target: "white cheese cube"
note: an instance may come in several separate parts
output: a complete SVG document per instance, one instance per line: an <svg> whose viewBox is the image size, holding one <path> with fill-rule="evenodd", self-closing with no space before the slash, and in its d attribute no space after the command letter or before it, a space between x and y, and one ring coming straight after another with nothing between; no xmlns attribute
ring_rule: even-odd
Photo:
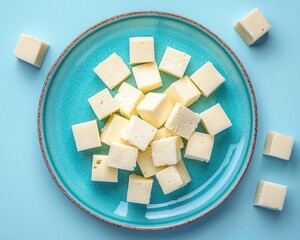
<svg viewBox="0 0 300 240"><path fill-rule="evenodd" d="M189 139L190 137L197 127L199 122L200 122L200 115L183 106L178 103L176 103L171 112L165 124L165 127L176 134L184 138Z"/></svg>
<svg viewBox="0 0 300 240"><path fill-rule="evenodd" d="M265 181L260 180L258 183L254 200L254 205L257 206L263 207L268 209L281 211L283 208L286 195L287 191L287 186L271 182Z"/></svg>
<svg viewBox="0 0 300 240"><path fill-rule="evenodd" d="M191 79L200 90L202 94L206 97L207 97L217 89L225 80L225 79L218 71L211 62L207 62L193 74L190 77Z"/></svg>
<svg viewBox="0 0 300 240"><path fill-rule="evenodd" d="M113 113L118 111L119 110L119 106L117 102L114 99L107 88L105 88L105 89L96 94L88 99L89 102L98 119L101 120L102 120L107 117Z"/></svg>
<svg viewBox="0 0 300 240"><path fill-rule="evenodd" d="M171 137L177 136L176 134L164 127L163 127L159 129L158 130L155 136L152 141L160 140L161 139ZM178 141L179 147L181 150L184 146L182 138L179 136L178 137Z"/></svg>
<svg viewBox="0 0 300 240"><path fill-rule="evenodd" d="M145 178L151 177L164 168L162 167L155 167L153 162L152 155L152 151L150 147L143 152L139 152L137 159L137 162Z"/></svg>
<svg viewBox="0 0 300 240"><path fill-rule="evenodd" d="M260 38L265 34L266 34L271 27L271 26L260 11L256 8L236 23L234 27L237 32L246 44L249 46L253 44Z"/></svg>
<svg viewBox="0 0 300 240"><path fill-rule="evenodd" d="M160 70L174 76L179 78L183 77L183 76L191 58L191 56L185 53L170 47L167 47L162 59L162 60L159 66L159 70Z"/></svg>
<svg viewBox="0 0 300 240"><path fill-rule="evenodd" d="M166 89L164 93L166 94L173 104L178 103L187 107L194 103L194 102L198 100L201 94L199 90L187 76L184 76L184 77L178 80L173 83Z"/></svg>
<svg viewBox="0 0 300 240"><path fill-rule="evenodd" d="M129 175L129 180L127 194L127 202L137 203L142 204L148 204L150 203L151 193L153 183L153 179L151 178L147 178L147 179L141 176L133 174Z"/></svg>
<svg viewBox="0 0 300 240"><path fill-rule="evenodd" d="M159 71L156 63L154 62L152 63L148 63L139 65L132 68L133 73L138 89L139 89L143 92L148 92L155 89L159 88L163 86Z"/></svg>
<svg viewBox="0 0 300 240"><path fill-rule="evenodd" d="M178 142L178 137L176 136L174 137L164 138L159 140L153 141L151 144L152 151L152 155L154 166L158 166L173 165L180 161L181 159L181 153Z"/></svg>
<svg viewBox="0 0 300 240"><path fill-rule="evenodd" d="M159 93L152 93L152 92L147 94L145 98L140 102L136 109L141 118L149 123L155 127L158 128L164 124L168 117L173 107L172 103L171 102L166 95L167 94Z"/></svg>
<svg viewBox="0 0 300 240"><path fill-rule="evenodd" d="M98 76L106 85L108 88L112 89L114 88L121 83L127 78L129 77L131 73L129 69L123 61L121 57L120 57L115 53L113 53L107 58L102 62L99 63L93 70Z"/></svg>
<svg viewBox="0 0 300 240"><path fill-rule="evenodd" d="M107 159L107 156L105 155L93 155L92 171L92 175L91 179L92 181L111 182L118 182L118 169L114 168L108 167L106 163Z"/></svg>
<svg viewBox="0 0 300 240"><path fill-rule="evenodd" d="M127 126L127 128L122 131L121 135L122 139L135 146L141 150L144 152L154 137L157 131L157 129L148 123L138 117L133 115L130 119L129 123Z"/></svg>
<svg viewBox="0 0 300 240"><path fill-rule="evenodd" d="M123 144L117 142L113 142L110 147L109 152L107 159L107 166L120 169L132 171L135 168L137 159L138 151L138 149L134 147Z"/></svg>
<svg viewBox="0 0 300 240"><path fill-rule="evenodd" d="M282 134L277 132L271 131L269 131L266 138L264 148L264 154L279 158L285 160L289 160L290 158L294 143L294 138Z"/></svg>
<svg viewBox="0 0 300 240"><path fill-rule="evenodd" d="M49 47L49 45L48 44L41 41L30 36L25 34L21 34L19 38L18 42L14 51L14 55L19 59L31 64L39 68L40 68L43 62Z"/></svg>
<svg viewBox="0 0 300 240"><path fill-rule="evenodd" d="M144 99L144 95L140 90L125 82L119 87L118 92L114 98L119 105L121 114L129 119L132 115L138 115L138 114L136 110L137 105Z"/></svg>
<svg viewBox="0 0 300 240"><path fill-rule="evenodd" d="M204 111L200 114L201 118L201 122L207 132L211 135L215 135L220 132L230 127L232 124L230 120L219 103L216 104L210 108Z"/></svg>
<svg viewBox="0 0 300 240"><path fill-rule="evenodd" d="M211 155L213 147L214 141L214 136L207 134L198 132L194 132L188 141L185 153L185 157L191 159L198 160L206 162L209 162Z"/></svg>
<svg viewBox="0 0 300 240"><path fill-rule="evenodd" d="M127 144L123 139L122 141L121 134L122 130L126 128L129 122L129 120L121 116L114 114L110 116L110 117L107 121L103 129L102 130L101 137L101 141L106 144L110 146L112 142L118 142L123 144Z"/></svg>
<svg viewBox="0 0 300 240"><path fill-rule="evenodd" d="M183 160L182 160L178 162L175 166L182 179L183 183L180 187L182 187L189 183L191 180L190 174L189 173L185 165Z"/></svg>
<svg viewBox="0 0 300 240"><path fill-rule="evenodd" d="M91 121L85 122L78 124L72 125L72 129L77 149L77 151L80 151L95 148L101 146L101 144L98 127L97 120L93 120Z"/></svg>
<svg viewBox="0 0 300 240"><path fill-rule="evenodd" d="M182 178L178 171L178 170L175 165L170 165L172 166L169 166L160 171L161 172L156 173L156 177L163 192L166 194L170 193L180 188L184 183Z"/></svg>
<svg viewBox="0 0 300 240"><path fill-rule="evenodd" d="M154 50L154 41L153 37L131 37L133 38L129 38L130 58L130 64L137 64L142 63L153 62L155 61Z"/></svg>

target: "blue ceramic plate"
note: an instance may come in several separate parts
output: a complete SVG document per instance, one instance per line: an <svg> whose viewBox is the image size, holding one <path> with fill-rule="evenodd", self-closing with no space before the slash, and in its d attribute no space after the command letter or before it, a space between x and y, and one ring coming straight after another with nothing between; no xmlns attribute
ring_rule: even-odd
<svg viewBox="0 0 300 240"><path fill-rule="evenodd" d="M41 149L47 166L52 176L59 187L73 203L94 217L119 226L137 229L161 229L178 226L190 222L207 214L223 202L237 186L244 174L250 161L255 145L257 122L257 116L255 99L252 87L247 74L240 61L229 47L212 32L194 21L173 14L158 12L136 12L113 17L92 27L75 39L61 54L48 74L41 95L38 116L38 127ZM96 118L87 100L91 96L106 87L93 71L94 67L114 52L121 56L125 62L129 64L129 49L128 38L134 36L153 36L155 40L155 51L157 64L159 63L167 46L189 53L192 57L185 74L190 75L207 61L211 61L226 79L225 83L214 93L208 98L201 96L199 100L191 106L192 110L199 113L218 102L222 105L232 122L232 127L218 134L215 139L215 144L210 162L206 164L199 161L184 159L191 176L192 180L188 185L168 195L164 195L156 180L152 191L151 204L145 205L126 203L126 195L129 171L119 171L119 183L104 183L91 181L91 175L92 153L105 154L109 151L107 146L77 153L71 129L71 125ZM164 86L156 91L161 92L177 79L165 73L161 73ZM125 81L131 84L136 85L132 76ZM99 121L99 127L103 127L106 121ZM197 130L204 131L200 123ZM116 95L117 88L111 92ZM135 172L139 173L140 169L136 168Z"/></svg>

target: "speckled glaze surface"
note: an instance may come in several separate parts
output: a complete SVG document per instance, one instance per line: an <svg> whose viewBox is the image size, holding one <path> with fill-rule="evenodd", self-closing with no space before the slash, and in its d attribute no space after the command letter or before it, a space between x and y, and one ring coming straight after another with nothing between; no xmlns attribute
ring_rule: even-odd
<svg viewBox="0 0 300 240"><path fill-rule="evenodd" d="M195 220L209 213L223 202L237 186L244 174L251 159L255 144L257 128L257 113L255 97L251 83L247 74L240 61L228 46L214 34L204 27L194 21L173 14L160 12L134 12L111 18L93 26L75 39L62 53L54 64L47 77L40 98L38 117L38 130L41 149L47 166L51 175L59 187L73 203L91 215L106 222L123 227L142 230L147 229L156 230L179 226ZM207 61L211 61L225 78L226 82L214 93L208 99L203 96L189 108L199 113L218 102L222 105L232 122L232 127L222 132L215 137L215 144L210 162L208 164L188 159L184 159L193 181L181 189L167 195L163 194L156 180L153 186L151 204L145 205L126 203L126 195L129 171L119 171L119 183L113 183L91 182L92 154L107 154L108 146L77 153L70 125L90 120L97 119L86 99L106 87L93 71L94 67L115 51L129 65L129 53L128 38L134 36L153 36L155 40L155 57L158 65L167 46L175 48L185 52L193 56L185 74L190 75ZM164 86L156 91L163 92L176 78L161 72ZM125 81L131 84L136 85L132 76ZM98 121L100 128L104 127L105 121ZM204 131L200 123L197 130ZM115 95L118 88L110 92ZM140 173L138 166L134 172Z"/></svg>

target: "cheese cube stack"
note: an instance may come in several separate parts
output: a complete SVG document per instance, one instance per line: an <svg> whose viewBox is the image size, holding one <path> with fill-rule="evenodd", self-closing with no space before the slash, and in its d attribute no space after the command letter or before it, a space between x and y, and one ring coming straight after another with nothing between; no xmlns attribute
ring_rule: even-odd
<svg viewBox="0 0 300 240"><path fill-rule="evenodd" d="M154 176L157 172L161 171L164 167L161 166L159 167L154 166L152 155L152 151L151 147L149 147L143 152L139 152L137 159L137 163L139 166L141 170L144 177L147 178Z"/></svg>
<svg viewBox="0 0 300 240"><path fill-rule="evenodd" d="M42 66L45 57L49 47L49 45L37 39L25 34L21 34L19 38L18 42L14 51L14 55L19 59L31 64L39 68Z"/></svg>
<svg viewBox="0 0 300 240"><path fill-rule="evenodd" d="M274 210L281 211L283 208L286 195L287 191L287 186L271 182L261 180L258 183L254 200L254 205L272 210Z"/></svg>
<svg viewBox="0 0 300 240"><path fill-rule="evenodd" d="M181 159L181 152L179 146L178 137L176 136L174 137L164 138L159 140L153 141L151 144L152 151L152 155L154 166L158 166L173 165L180 161Z"/></svg>
<svg viewBox="0 0 300 240"><path fill-rule="evenodd" d="M159 66L159 70L160 70L176 77L181 78L182 78L188 65L191 58L191 56L183 52L173 48L169 47L167 47L162 59L162 60Z"/></svg>
<svg viewBox="0 0 300 240"><path fill-rule="evenodd" d="M206 97L207 97L215 91L225 80L225 79L218 71L211 62L207 62L193 74L191 75L191 79L200 90L202 94Z"/></svg>
<svg viewBox="0 0 300 240"><path fill-rule="evenodd" d="M248 14L243 18L236 23L234 27L234 28L246 44L249 46L253 44L264 35L266 34L271 27L271 26L263 15L258 8L254 9Z"/></svg>
<svg viewBox="0 0 300 240"><path fill-rule="evenodd" d="M130 65L137 64L151 62L155 62L154 47L154 41L153 37L131 37L133 38L129 38L130 60Z"/></svg>
<svg viewBox="0 0 300 240"><path fill-rule="evenodd" d="M198 160L206 162L209 162L211 155L213 147L214 141L214 136L207 134L198 132L194 132L188 141L185 153L185 157L191 159Z"/></svg>
<svg viewBox="0 0 300 240"><path fill-rule="evenodd" d="M129 122L129 120L123 117L116 114L114 114L110 116L102 130L101 137L101 141L106 144L110 146L112 142L118 142L123 144L127 144L121 137L121 133L127 126Z"/></svg>
<svg viewBox="0 0 300 240"><path fill-rule="evenodd" d="M223 109L219 103L204 111L200 114L201 118L201 121L206 131L211 135L215 135L224 130L230 127L232 124L230 120Z"/></svg>
<svg viewBox="0 0 300 240"><path fill-rule="evenodd" d="M98 147L102 146L101 145L100 137L98 127L97 120L93 120L91 121L85 122L73 125L72 124L72 129L75 142L76 143L77 151L81 151Z"/></svg>
<svg viewBox="0 0 300 240"><path fill-rule="evenodd" d="M129 181L127 193L127 202L137 203L140 204L149 204L150 202L151 192L153 183L153 179L151 178L145 178L141 176L135 174L131 174L129 177Z"/></svg>
<svg viewBox="0 0 300 240"><path fill-rule="evenodd" d="M114 99L119 104L120 108L120 113L124 116L129 119L132 115L138 115L136 108L139 103L143 100L145 96L144 95L140 90L125 82L124 81L120 87Z"/></svg>
<svg viewBox="0 0 300 240"><path fill-rule="evenodd" d="M189 109L177 103L176 103L171 112L165 124L165 127L176 134L184 138L189 139L197 127L199 122L200 122L200 115L195 113Z"/></svg>
<svg viewBox="0 0 300 240"><path fill-rule="evenodd" d="M133 73L138 89L145 93L161 87L163 86L160 74L156 63L154 62L152 63L148 63L139 65L132 68Z"/></svg>
<svg viewBox="0 0 300 240"><path fill-rule="evenodd" d="M92 181L111 182L118 182L118 169L107 166L107 156L105 155L93 155L92 171L92 175L91 179Z"/></svg>
<svg viewBox="0 0 300 240"><path fill-rule="evenodd" d="M212 63L208 62L194 73L190 78L184 74L191 58L188 54L168 46L158 67L155 61L154 41L153 37L133 37L129 39L130 59L130 65L140 64L132 67L133 76L137 84L137 88L124 81L131 73L128 67L116 53L112 54L94 68L94 72L100 77L107 87L88 99L89 104L99 120L109 117L102 130L100 139L97 120L76 124L72 128L77 150L80 151L101 146L101 141L110 147L107 155L93 155L91 181L118 183L118 169L130 171L134 171L137 163L143 175L129 174L127 194L127 202L142 204L149 204L155 175L164 194L168 194L186 185L191 181L191 177L182 158L181 150L184 146L182 138L188 139L184 157L205 162L210 161L214 143L214 135L231 126L230 120L219 103L199 114L191 111L188 107L198 100L202 93L207 97L217 89L225 80ZM175 81L162 93L147 92L157 89L163 86L159 70L180 78ZM281 146L287 141L282 138L277 142L274 133L266 142L265 154L275 155L275 143ZM208 134L195 131L200 121L201 121ZM264 197L262 193L257 199L257 205L264 205ZM121 84L114 98L108 90L113 89ZM279 150L284 153L287 159L287 147L283 147Z"/></svg>
<svg viewBox="0 0 300 240"><path fill-rule="evenodd" d="M137 157L138 153L138 149L134 147L122 144L117 142L113 142L110 147L109 152L107 159L107 166L120 169L132 171L136 166Z"/></svg>
<svg viewBox="0 0 300 240"><path fill-rule="evenodd" d="M165 138L171 137L178 136L178 141L179 147L181 150L184 146L184 144L182 138L171 131L164 127L163 127L159 129L158 130L154 138L153 137L153 141L159 140Z"/></svg>
<svg viewBox="0 0 300 240"><path fill-rule="evenodd" d="M189 174L183 161L181 161L174 165L169 166L157 173L156 172L156 177L162 190L164 194L168 194L184 186L190 182L191 178Z"/></svg>
<svg viewBox="0 0 300 240"><path fill-rule="evenodd" d="M105 88L105 89L96 94L88 99L89 102L92 108L99 120L102 120L107 117L113 113L118 111L119 110L119 106L117 102L114 99L107 88Z"/></svg>
<svg viewBox="0 0 300 240"><path fill-rule="evenodd" d="M132 145L143 151L145 151L148 146L154 137L157 131L157 129L150 124L136 116L133 115L130 120L126 128L122 131L121 135L122 139L126 141Z"/></svg>
<svg viewBox="0 0 300 240"><path fill-rule="evenodd" d="M271 131L269 131L266 138L264 148L264 154L267 155L271 156L276 157L283 160L289 160L291 155L294 143L294 138L282 134L277 132Z"/></svg>
<svg viewBox="0 0 300 240"><path fill-rule="evenodd" d="M164 124L168 117L173 107L172 103L171 102L165 94L161 93L148 93L145 98L140 103L137 107L137 111L141 118L149 123L155 127L158 128Z"/></svg>
<svg viewBox="0 0 300 240"><path fill-rule="evenodd" d="M182 105L187 107L194 103L194 102L198 100L201 94L200 92L190 79L186 76L184 76L184 77L178 80L173 83L166 89L164 93L166 94L173 104L178 103Z"/></svg>
<svg viewBox="0 0 300 240"><path fill-rule="evenodd" d="M112 89L114 88L121 83L127 78L129 77L131 73L129 69L123 61L121 57L120 57L115 53L111 55L103 61L98 64L93 70L98 76L106 85L108 88Z"/></svg>

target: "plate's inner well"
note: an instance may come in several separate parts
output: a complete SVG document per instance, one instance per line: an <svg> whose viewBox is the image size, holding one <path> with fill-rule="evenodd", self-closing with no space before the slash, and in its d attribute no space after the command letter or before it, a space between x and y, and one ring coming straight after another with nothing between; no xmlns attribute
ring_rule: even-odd
<svg viewBox="0 0 300 240"><path fill-rule="evenodd" d="M89 212L114 223L136 227L163 227L179 224L203 214L215 207L234 187L239 180L248 162L254 138L254 110L252 97L249 87L240 67L229 52L213 37L205 31L188 22L172 17L160 15L136 15L119 19L99 26L82 37L66 54L60 61L52 75L47 86L41 111L41 131L44 147L51 169L62 188L66 190L74 200ZM198 113L219 102L231 120L233 125L228 129L218 134L215 138L215 143L211 159L209 164L194 160L184 159L186 166L190 173L192 180L188 185L168 195L164 195L156 180L153 186L151 204L146 206L132 203L126 203L126 195L129 171L119 170L119 183L91 182L91 176L92 154L105 154L109 151L105 144L100 148L77 153L71 129L71 125L90 120L97 119L87 100L87 99L106 87L93 71L94 67L115 51L129 66L129 37L135 36L154 36L156 61L159 64L166 47L169 46L185 52L192 56L191 60L186 71L186 75L190 75L207 61L211 61L227 80L212 95L207 98L202 95L199 100L189 108ZM163 92L176 78L161 72L164 86L155 92ZM125 81L136 86L132 75ZM100 129L104 126L105 121L98 121ZM205 132L200 123L197 131ZM138 166L134 172L141 174ZM118 88L110 92L115 95Z"/></svg>

